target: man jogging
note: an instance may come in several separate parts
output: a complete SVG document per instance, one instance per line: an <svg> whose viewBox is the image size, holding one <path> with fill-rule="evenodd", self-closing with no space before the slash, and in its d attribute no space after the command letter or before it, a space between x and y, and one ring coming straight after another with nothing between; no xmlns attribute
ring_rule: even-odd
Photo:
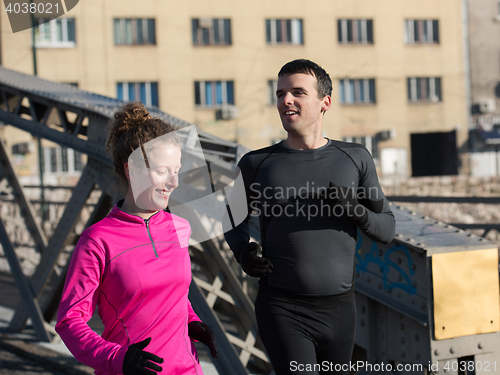
<svg viewBox="0 0 500 375"><path fill-rule="evenodd" d="M354 293L354 256L358 228L373 240L388 243L394 238L395 220L379 184L373 160L368 151L362 145L330 140L322 136L323 115L330 109L332 84L329 76L320 66L308 60L294 60L284 65L278 74L277 105L282 124L288 135L286 140L278 144L247 153L239 163L245 186L249 211L259 216L261 230L262 256L257 255L259 245L249 241L248 219L224 235L236 258L248 276L260 277L258 294L255 304L257 320L261 337L277 375L302 373L315 374L332 373L341 366L347 371L335 371L347 375L355 338L356 312Z"/></svg>

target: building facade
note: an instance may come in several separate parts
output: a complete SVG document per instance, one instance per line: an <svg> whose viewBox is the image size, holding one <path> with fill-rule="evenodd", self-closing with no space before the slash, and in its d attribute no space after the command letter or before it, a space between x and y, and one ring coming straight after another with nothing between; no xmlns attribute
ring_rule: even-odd
<svg viewBox="0 0 500 375"><path fill-rule="evenodd" d="M199 125L203 130L253 149L269 145L285 137L275 105L277 73L282 65L293 59L302 58L313 60L325 68L333 80L332 108L324 117L324 133L326 137L363 143L372 153L382 174L404 176L429 173L426 166L441 163L442 156L436 153L434 163L425 159L427 141L420 134L438 135L437 148L447 139L445 159L466 143L468 134L466 79L462 0L418 1L383 0L319 1L313 3L291 0L286 3L258 0L250 2L239 0L192 0L181 2L166 0L121 1L103 0L85 0L63 16L50 22L36 21L35 45L38 75L47 79L77 85L82 89L109 96L156 106L175 116ZM5 9L1 4L1 64L5 67L33 74L32 30L12 33ZM436 174L451 174L442 169Z"/></svg>
<svg viewBox="0 0 500 375"><path fill-rule="evenodd" d="M469 5L469 26L471 81L471 113L473 127L471 131L471 161L473 174L479 176L500 175L500 38L496 37L500 34L500 0L470 0Z"/></svg>

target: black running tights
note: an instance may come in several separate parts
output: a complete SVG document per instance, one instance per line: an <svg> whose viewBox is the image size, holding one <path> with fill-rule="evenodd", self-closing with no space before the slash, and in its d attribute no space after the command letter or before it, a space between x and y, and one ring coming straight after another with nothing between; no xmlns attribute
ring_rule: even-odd
<svg viewBox="0 0 500 375"><path fill-rule="evenodd" d="M356 315L355 299L353 299L331 306L308 306L302 301L294 302L277 298L273 298L272 293L259 291L255 305L256 315L261 338L277 375L298 374L348 374L349 363L351 359L355 337Z"/></svg>

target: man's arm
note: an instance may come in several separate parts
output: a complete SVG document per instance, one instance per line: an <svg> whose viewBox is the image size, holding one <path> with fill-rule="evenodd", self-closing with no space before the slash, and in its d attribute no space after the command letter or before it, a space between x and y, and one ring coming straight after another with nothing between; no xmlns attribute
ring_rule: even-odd
<svg viewBox="0 0 500 375"><path fill-rule="evenodd" d="M239 162L237 167L240 169L243 181L245 201L241 202L241 198L236 200L234 198L236 195L241 196L240 192L232 191L227 200L232 204L226 208L228 208L227 212L242 209L246 209L248 213L244 220L233 227L232 224L236 224L229 219L227 213L222 221L229 228L223 227L225 239L233 253L237 261L240 262L241 253L248 244L250 239L249 230L249 224L251 209L249 192L252 172L250 163L244 156Z"/></svg>
<svg viewBox="0 0 500 375"><path fill-rule="evenodd" d="M389 206L389 203L380 186L374 162L369 152L365 149L365 153L362 158L361 163L361 172L359 188L357 192L358 202L367 208L367 221L358 227L372 240L387 244L391 242L395 235L395 218Z"/></svg>

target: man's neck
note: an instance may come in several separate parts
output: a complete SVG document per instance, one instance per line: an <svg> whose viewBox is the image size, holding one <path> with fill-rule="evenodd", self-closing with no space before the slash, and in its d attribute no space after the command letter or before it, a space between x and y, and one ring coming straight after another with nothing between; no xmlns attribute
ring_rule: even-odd
<svg viewBox="0 0 500 375"><path fill-rule="evenodd" d="M297 150L317 149L327 144L328 140L322 136L317 137L315 136L305 137L301 137L293 136L289 133L287 138L283 144L286 148Z"/></svg>

